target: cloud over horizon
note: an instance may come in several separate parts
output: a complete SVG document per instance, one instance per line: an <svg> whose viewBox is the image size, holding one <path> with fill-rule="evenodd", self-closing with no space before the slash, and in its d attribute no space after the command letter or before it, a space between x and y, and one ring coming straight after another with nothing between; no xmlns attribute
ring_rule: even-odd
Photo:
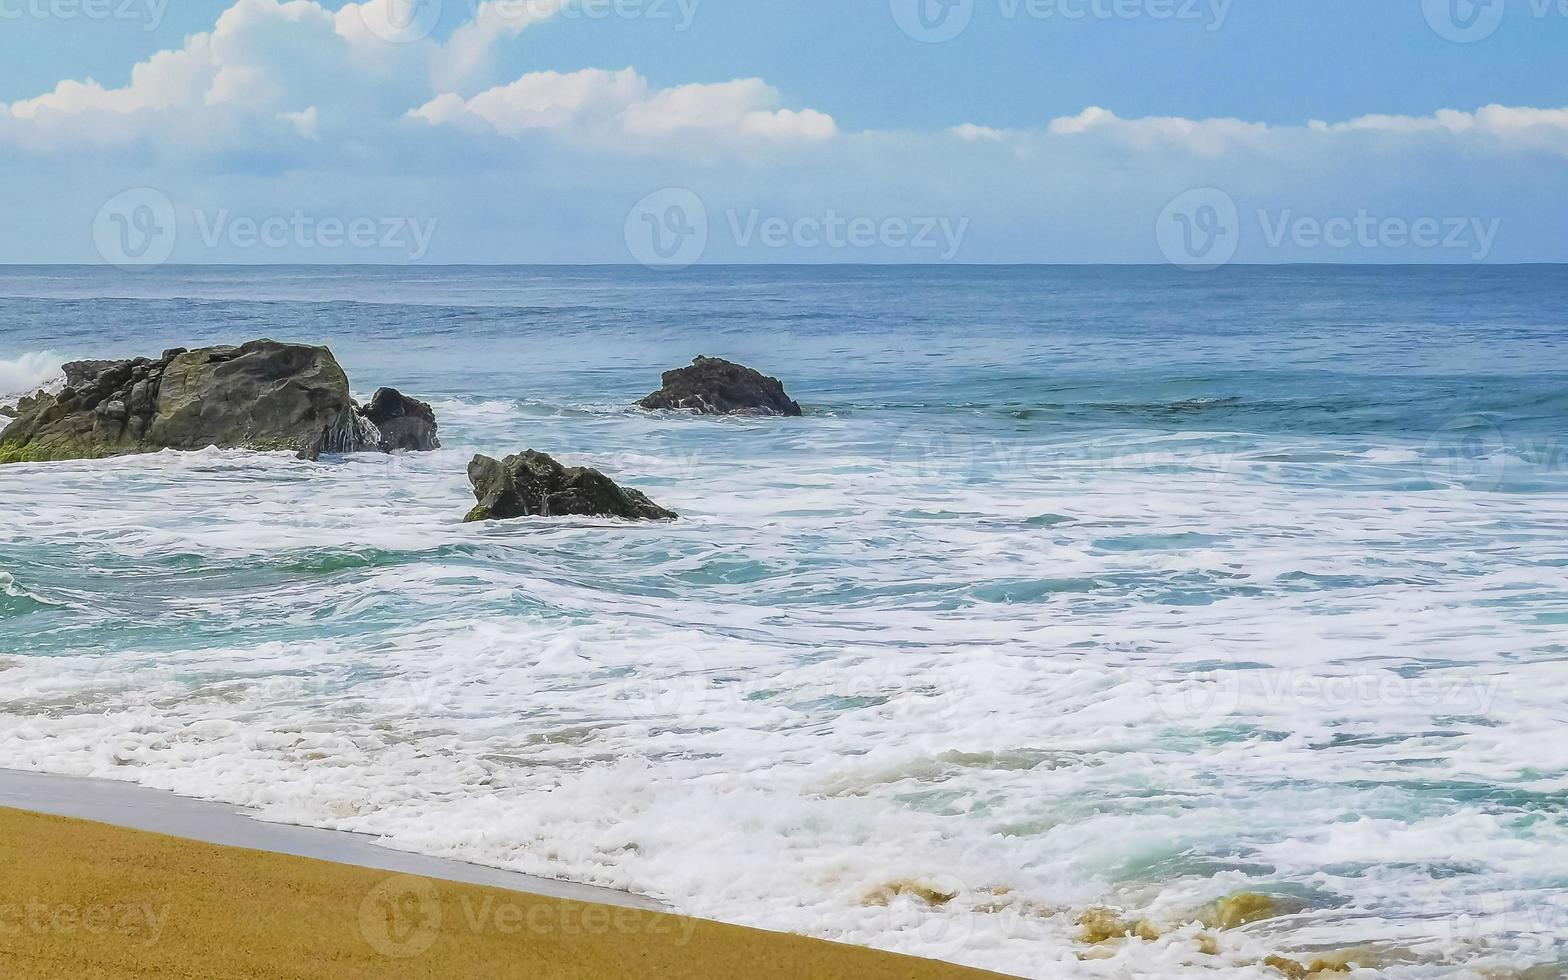
<svg viewBox="0 0 1568 980"><path fill-rule="evenodd" d="M983 117L929 132L844 129L829 106L802 105L762 77L720 78L657 86L632 66L530 72L494 84L494 48L554 18L568 0L540 0L519 6L487 2L445 39L400 36L386 0L369 0L332 11L312 0L237 0L211 28L136 65L121 88L70 78L39 95L0 105L1 203L12 218L0 252L6 261L95 261L90 226L100 204L129 187L151 186L170 197L183 226L197 209L238 214L427 215L441 219L429 261L627 261L622 229L628 206L663 187L697 193L719 235L704 257L711 261L926 261L933 256L879 245L830 251L794 239L778 247L741 243L735 231L752 214L796 224L845 215L877 220L963 219L970 230L958 261L1160 261L1152 227L1171 200L1196 188L1221 188L1247 222L1264 228L1263 213L1306 215L1319 222L1365 213L1377 220L1499 219L1493 260L1568 260L1561 230L1568 187L1568 109L1496 105L1443 109L1428 116L1379 115L1282 125L1228 118L1125 117L1099 105L1028 128L991 127ZM1240 244L1244 260L1443 261L1461 256L1398 246L1303 246L1292 238ZM305 255L296 245L261 253L186 237L173 254L176 261L376 260L380 255Z"/></svg>

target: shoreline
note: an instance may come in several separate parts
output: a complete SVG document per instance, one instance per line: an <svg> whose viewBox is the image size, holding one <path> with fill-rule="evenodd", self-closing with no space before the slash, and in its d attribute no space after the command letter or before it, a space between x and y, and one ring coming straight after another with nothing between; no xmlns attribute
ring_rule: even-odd
<svg viewBox="0 0 1568 980"><path fill-rule="evenodd" d="M849 976L871 980L969 980L1002 975L885 952L618 905L571 900L349 865L271 851L226 846L58 815L0 807L0 866L7 868L0 899L0 974L45 978L90 976L107 980L144 980L147 976L237 980L390 980L401 978L592 980L617 976L654 976L667 978Z"/></svg>
<svg viewBox="0 0 1568 980"><path fill-rule="evenodd" d="M129 782L90 777L0 769L0 807L109 825L117 828L159 834L196 842L330 862L363 869L416 876L455 883L498 888L532 895L652 911L670 911L662 902L632 892L525 874L466 862L386 848L371 835L263 821L242 807L199 800Z"/></svg>

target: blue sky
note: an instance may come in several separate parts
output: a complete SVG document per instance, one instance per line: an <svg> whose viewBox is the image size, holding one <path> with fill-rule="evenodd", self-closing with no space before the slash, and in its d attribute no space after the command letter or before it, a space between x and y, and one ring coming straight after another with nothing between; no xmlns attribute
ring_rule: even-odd
<svg viewBox="0 0 1568 980"><path fill-rule="evenodd" d="M1184 253L1197 229L1237 216L1222 257L1243 261L1567 261L1568 3L1557 0L1280 0L956 0L967 26L952 39L921 41L898 26L918 0L572 0L602 7L555 9L559 0L511 0L482 14L479 0L423 0L414 29L392 43L365 26L401 0L349 4L300 0L0 0L0 166L0 204L12 218L0 232L0 261L98 261L106 226L131 227L100 207L127 190L148 189L179 231L171 261L632 261L634 228L665 229L670 191L691 192L705 215L706 241L695 261L1170 261L1215 264ZM434 224L427 247L336 245L315 226L360 220ZM133 67L151 58L178 69L133 85ZM272 228L259 246L245 221ZM912 247L918 224L934 245ZM417 23L440 3L439 23Z"/></svg>

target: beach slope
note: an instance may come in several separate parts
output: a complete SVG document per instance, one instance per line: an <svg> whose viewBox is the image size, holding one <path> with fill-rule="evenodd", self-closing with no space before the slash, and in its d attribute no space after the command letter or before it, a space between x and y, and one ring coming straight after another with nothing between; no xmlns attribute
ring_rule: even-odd
<svg viewBox="0 0 1568 980"><path fill-rule="evenodd" d="M636 909L559 899L212 844L28 811L0 808L0 866L4 875L0 906L0 977L59 978L290 978L487 978L577 978L854 977L858 980L988 977L994 974L853 947Z"/></svg>

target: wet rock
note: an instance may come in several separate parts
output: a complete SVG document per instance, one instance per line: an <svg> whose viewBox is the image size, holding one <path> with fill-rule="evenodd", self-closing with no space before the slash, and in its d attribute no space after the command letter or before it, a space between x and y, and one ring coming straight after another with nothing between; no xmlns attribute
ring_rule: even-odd
<svg viewBox="0 0 1568 980"><path fill-rule="evenodd" d="M789 397L780 381L747 367L719 358L698 356L691 366L665 372L662 376L663 388L647 396L637 404L649 410L686 410L715 415L794 416L803 415L800 405Z"/></svg>
<svg viewBox="0 0 1568 980"><path fill-rule="evenodd" d="M1285 900L1264 894L1243 892L1221 899L1201 916L1203 922L1212 928L1232 929L1254 922L1301 910L1305 906L1302 902Z"/></svg>
<svg viewBox="0 0 1568 980"><path fill-rule="evenodd" d="M368 405L360 409L361 415L377 428L379 446L385 453L401 450L430 451L439 448L435 415L430 404L409 397L392 388L379 388Z"/></svg>
<svg viewBox="0 0 1568 980"><path fill-rule="evenodd" d="M469 464L468 475L478 502L465 518L466 522L513 519L523 517L589 516L621 518L631 520L671 520L678 515L652 503L646 496L635 490L621 487L597 470L581 467L565 467L546 454L531 450L499 460L477 454Z"/></svg>
<svg viewBox="0 0 1568 980"><path fill-rule="evenodd" d="M140 380L135 383L130 390L129 401L129 410L136 415L149 415L153 404L153 387L147 380Z"/></svg>
<svg viewBox="0 0 1568 980"><path fill-rule="evenodd" d="M1131 937L1152 941L1159 938L1160 932L1154 925L1145 920L1126 920L1113 910L1101 907L1086 910L1078 919L1081 942L1096 944Z"/></svg>
<svg viewBox="0 0 1568 980"><path fill-rule="evenodd" d="M348 378L327 348L260 340L233 347L214 347L180 353L164 364L157 399L157 411L146 438L161 448L194 449L208 446L293 451L312 459L324 452L352 452L376 448L372 437L354 424Z"/></svg>
<svg viewBox="0 0 1568 980"><path fill-rule="evenodd" d="M43 391L18 403L16 418L0 432L0 463L96 458L169 449L194 450L209 447L294 451L305 457L380 449L384 434L360 413L352 398L347 377L327 348L259 340L240 345L168 350L158 360L80 361L65 365L68 385L56 396Z"/></svg>
<svg viewBox="0 0 1568 980"><path fill-rule="evenodd" d="M128 361L112 360L79 360L62 365L67 387L81 389L89 386L108 370L120 365L129 365Z"/></svg>
<svg viewBox="0 0 1568 980"><path fill-rule="evenodd" d="M864 900L865 905L884 907L890 905L897 897L911 897L930 907L942 907L957 898L958 892L946 889L921 881L904 879L890 882L871 891Z"/></svg>
<svg viewBox="0 0 1568 980"><path fill-rule="evenodd" d="M1347 974L1352 972L1351 966L1345 964L1326 960L1318 960L1305 965L1295 960L1273 954L1262 961L1263 965L1273 968L1292 980L1308 980L1338 974Z"/></svg>

